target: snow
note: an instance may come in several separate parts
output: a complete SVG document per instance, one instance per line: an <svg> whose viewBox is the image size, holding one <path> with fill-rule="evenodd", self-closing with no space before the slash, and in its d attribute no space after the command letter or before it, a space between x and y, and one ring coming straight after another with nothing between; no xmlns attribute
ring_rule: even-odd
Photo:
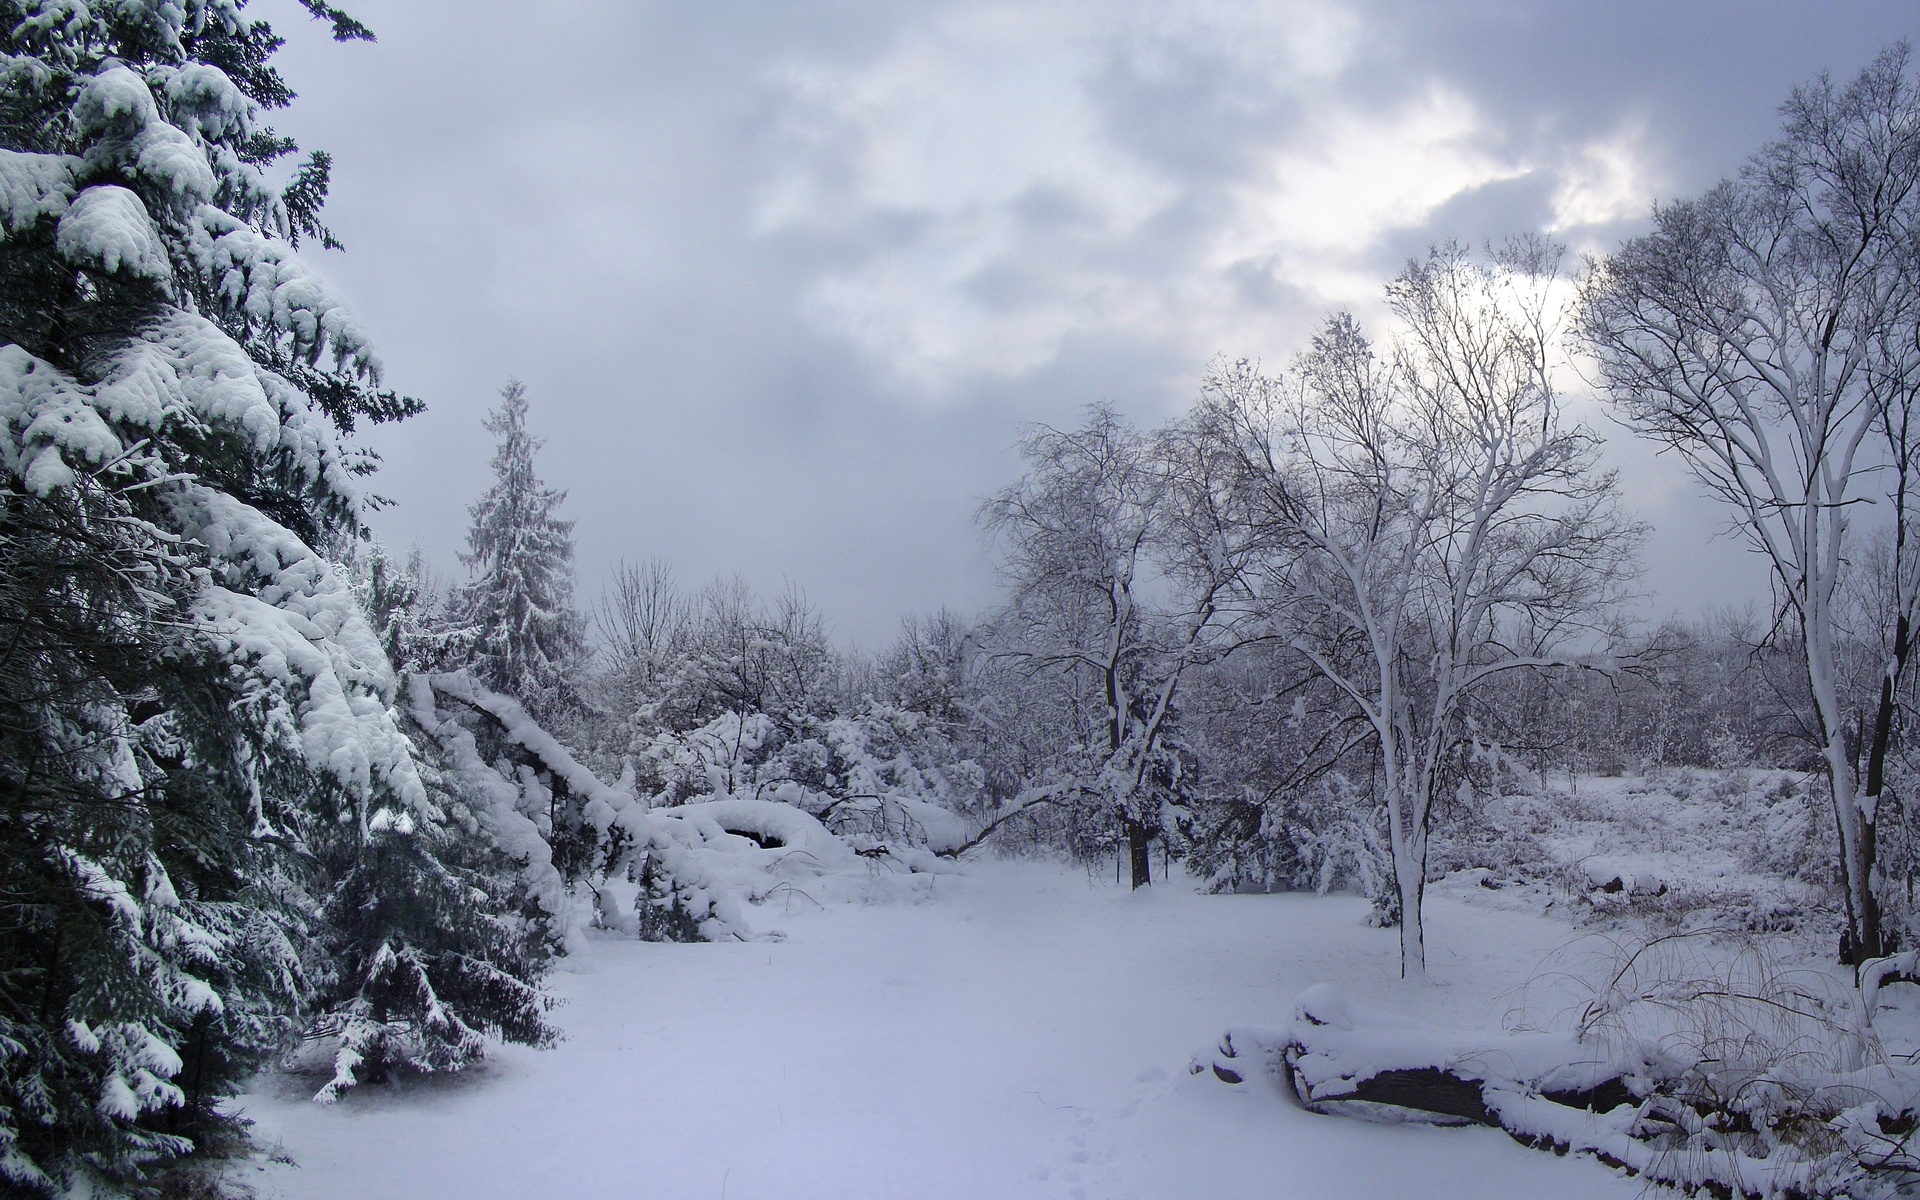
<svg viewBox="0 0 1920 1200"><path fill-rule="evenodd" d="M1640 1197L1642 1185L1594 1162L1529 1151L1495 1130L1374 1125L1308 1114L1256 1081L1236 1088L1185 1071L1189 1058L1235 1023L1281 1024L1299 992L1322 981L1375 1008L1462 1026L1498 1024L1516 985L1569 935L1564 924L1442 898L1430 905L1430 985L1399 983L1395 933L1363 927L1365 900L1301 895L1202 895L1178 879L1135 895L1071 867L987 861L938 879L926 903L816 906L790 893L768 905L789 933L786 942L650 943L598 932L578 970L556 976L566 1041L547 1053L508 1047L463 1076L357 1090L329 1108L309 1103L313 1080L266 1076L243 1101L259 1142L301 1164L256 1163L246 1174L263 1198L384 1198L797 1197L1210 1197Z"/></svg>
<svg viewBox="0 0 1920 1200"><path fill-rule="evenodd" d="M299 259L286 243L270 240L249 225L213 205L201 205L187 231L184 248L199 272L213 287L223 303L251 322L290 334L295 354L315 359L329 349L336 364L372 381L381 376L381 361L357 319L331 289Z"/></svg>
<svg viewBox="0 0 1920 1200"><path fill-rule="evenodd" d="M55 857L79 882L82 894L89 899L104 903L129 929L136 931L141 929L143 921L141 906L133 898L125 885L94 860L68 849L56 848Z"/></svg>
<svg viewBox="0 0 1920 1200"><path fill-rule="evenodd" d="M802 810L782 803L738 798L725 798L698 802L658 811L658 818L676 818L700 825L710 824L718 831L749 834L773 843L775 848L807 854L823 865L842 866L852 864L855 856L846 844L829 832L816 818Z"/></svg>
<svg viewBox="0 0 1920 1200"><path fill-rule="evenodd" d="M1314 1098L1350 1091L1352 1083L1384 1071L1440 1065L1463 1078L1536 1082L1549 1074L1596 1058L1596 1050L1582 1046L1570 1031L1502 1033L1439 1030L1422 1021L1351 1004L1341 990L1324 983L1315 985L1295 999L1295 1019L1314 1027L1310 1049L1297 1060L1299 1078L1313 1089Z"/></svg>
<svg viewBox="0 0 1920 1200"><path fill-rule="evenodd" d="M211 140L229 136L243 137L252 131L256 107L221 69L203 62L189 62L179 67L157 66L152 71L161 81L161 89L167 97L170 112L176 121L188 116L203 138Z"/></svg>
<svg viewBox="0 0 1920 1200"><path fill-rule="evenodd" d="M89 79L81 88L73 109L73 120L82 135L132 135L159 120L158 109L147 85L131 68L116 65L103 70Z"/></svg>
<svg viewBox="0 0 1920 1200"><path fill-rule="evenodd" d="M551 847L529 814L520 811L521 789L481 759L473 735L453 719L440 715L432 681L426 675L414 674L406 677L406 699L411 716L443 749L465 795L482 803L478 813L496 843L504 852L520 861L522 875L541 907L550 914L568 913L565 880L553 863ZM563 925L562 936L571 954L584 945L576 923ZM468 684L467 694L479 697L483 691Z"/></svg>
<svg viewBox="0 0 1920 1200"><path fill-rule="evenodd" d="M139 196L124 187L103 184L84 189L58 221L56 247L69 262L113 273L123 270L137 276L160 280L170 279L172 270L164 242Z"/></svg>
<svg viewBox="0 0 1920 1200"><path fill-rule="evenodd" d="M957 816L921 800L890 800L901 842L850 841L795 804L721 792L671 806L632 793L630 777L616 787L601 780L510 697L490 691L461 671L411 679L408 700L420 725L439 740L463 778L492 804L491 825L502 846L526 862L526 876L548 910L561 916L569 954L581 950L586 913L563 897L544 836L557 784L582 802L580 813L607 853L588 881L594 924L634 935L640 929L636 906L647 861L663 872L681 908L708 940L784 937L749 911L783 891L824 903L915 899L931 893L933 877L956 869L915 840L943 846L961 844L965 824ZM488 716L501 736L533 759L514 768L481 762L474 737L439 708L442 697ZM802 791L790 780L771 794Z"/></svg>
<svg viewBox="0 0 1920 1200"><path fill-rule="evenodd" d="M87 154L90 173L98 176L116 168L126 168L155 186L159 193L189 206L211 199L216 186L214 174L201 147L188 134L163 120L148 84L131 68L115 65L99 72L82 86L73 110L75 123L82 136L99 139ZM191 82L203 97L210 80L198 75Z"/></svg>
<svg viewBox="0 0 1920 1200"><path fill-rule="evenodd" d="M432 689L492 715L499 723L506 738L528 750L549 770L560 776L570 788L589 800L589 817L603 831L616 815L633 803L634 798L628 793L605 784L575 758L569 750L531 718L518 701L480 686L464 671L432 675L428 681Z"/></svg>
<svg viewBox="0 0 1920 1200"><path fill-rule="evenodd" d="M202 149L184 132L165 122L155 121L144 128L130 143L134 172L158 187L161 193L178 204L192 205L210 198L216 186L214 171Z"/></svg>
<svg viewBox="0 0 1920 1200"><path fill-rule="evenodd" d="M343 445L299 391L275 374L258 368L240 345L204 317L173 309L115 351L99 384L89 387L16 346L0 347L0 465L26 474L29 487L43 495L76 482L73 468L83 461L98 464L121 455L124 441L109 422L129 425L128 439L166 430L170 422L189 421L242 435L255 452L274 456L270 467L345 504L358 503L350 456L358 453ZM88 203L89 196L118 192L136 207L140 201L124 189L95 187L82 194L59 227L89 229L115 202Z"/></svg>
<svg viewBox="0 0 1920 1200"><path fill-rule="evenodd" d="M1556 905L1576 910L1572 919L1598 924L1614 922L1648 930L1711 926L1769 932L1805 930L1824 954L1839 932L1829 926L1833 903L1823 898L1826 871L1836 856L1830 800L1812 791L1809 776L1792 771L1669 769L1642 776L1582 777L1483 800L1482 818L1471 832L1480 844L1440 851L1452 867L1471 861L1488 870L1454 872L1438 888L1475 895L1478 900L1538 909Z"/></svg>
<svg viewBox="0 0 1920 1200"><path fill-rule="evenodd" d="M81 162L73 156L42 154L0 149L0 224L8 234L21 232L45 216L59 217L66 211L74 192L74 175Z"/></svg>
<svg viewBox="0 0 1920 1200"><path fill-rule="evenodd" d="M291 728L308 764L327 773L362 802L372 799L378 784L415 809L433 816L412 749L389 707L399 685L342 569L316 554L288 530L230 495L196 484L182 484L169 499L181 533L207 547L216 571L195 599L191 615L198 632L232 661L249 662L258 680L279 692L277 723Z"/></svg>

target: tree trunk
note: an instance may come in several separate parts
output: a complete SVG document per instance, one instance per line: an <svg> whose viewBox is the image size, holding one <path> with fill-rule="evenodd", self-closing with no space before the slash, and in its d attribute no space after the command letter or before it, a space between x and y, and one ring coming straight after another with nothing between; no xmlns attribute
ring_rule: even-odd
<svg viewBox="0 0 1920 1200"><path fill-rule="evenodd" d="M1131 879L1131 888L1136 889L1150 885L1150 830L1145 824L1129 819L1126 823Z"/></svg>
<svg viewBox="0 0 1920 1200"><path fill-rule="evenodd" d="M1396 888L1400 899L1400 934L1402 979L1425 980L1423 913L1422 909L1426 855L1426 805L1418 791L1422 784L1415 772L1404 772L1402 748L1384 735L1382 739L1383 782L1387 790L1388 830Z"/></svg>
<svg viewBox="0 0 1920 1200"><path fill-rule="evenodd" d="M1880 692L1869 744L1864 792L1860 803L1863 819L1862 839L1865 861L1870 872L1865 890L1865 904L1869 920L1861 923L1874 934L1874 944L1855 947L1849 959L1851 965L1898 950L1881 926L1878 898L1879 886L1877 854L1877 809L1885 787L1886 763L1898 704L1897 687L1911 649L1911 630L1909 618L1903 613L1897 618L1890 660L1881 679Z"/></svg>
<svg viewBox="0 0 1920 1200"><path fill-rule="evenodd" d="M1809 683L1823 746L1836 817L1847 928L1842 938L1840 958L1845 965L1855 965L1884 953L1879 907L1874 891L1875 828L1870 805L1877 797L1863 796L1853 772L1855 761L1846 747L1845 724L1837 691L1831 642L1813 619L1803 619Z"/></svg>
<svg viewBox="0 0 1920 1200"><path fill-rule="evenodd" d="M1400 933L1402 977L1406 980L1425 980L1425 967L1423 907L1424 879L1424 854L1405 854L1406 866L1402 866L1402 854L1396 853L1396 874L1401 903Z"/></svg>

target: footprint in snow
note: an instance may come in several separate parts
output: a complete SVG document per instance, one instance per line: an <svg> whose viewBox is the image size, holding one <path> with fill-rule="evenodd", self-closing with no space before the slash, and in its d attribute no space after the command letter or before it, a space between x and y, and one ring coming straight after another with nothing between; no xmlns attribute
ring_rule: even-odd
<svg viewBox="0 0 1920 1200"><path fill-rule="evenodd" d="M1122 1200L1131 1195L1121 1167L1122 1147L1129 1139L1129 1131L1123 1127L1145 1103L1169 1093L1177 1084L1168 1071L1159 1067L1149 1067L1138 1072L1124 1096L1111 1105L1076 1111L1066 1126L1062 1158L1053 1166L1041 1166L1029 1175L1036 1182L1058 1181L1064 1195L1079 1200L1092 1196L1108 1200Z"/></svg>

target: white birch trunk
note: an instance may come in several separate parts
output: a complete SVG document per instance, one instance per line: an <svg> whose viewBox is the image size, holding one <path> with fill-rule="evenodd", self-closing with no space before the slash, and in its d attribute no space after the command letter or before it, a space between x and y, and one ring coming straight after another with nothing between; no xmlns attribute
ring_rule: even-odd
<svg viewBox="0 0 1920 1200"><path fill-rule="evenodd" d="M1868 915L1875 910L1869 864L1866 860L1866 825L1872 818L1863 811L1845 736L1845 719L1839 697L1829 614L1816 602L1802 625L1809 684L1823 743L1822 750L1828 770L1839 842L1840 863L1850 936L1856 943L1875 934Z"/></svg>

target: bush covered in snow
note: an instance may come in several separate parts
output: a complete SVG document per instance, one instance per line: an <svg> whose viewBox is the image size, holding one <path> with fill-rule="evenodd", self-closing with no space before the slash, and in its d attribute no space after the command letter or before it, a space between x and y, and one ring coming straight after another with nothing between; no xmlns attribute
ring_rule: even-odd
<svg viewBox="0 0 1920 1200"><path fill-rule="evenodd" d="M918 894L933 875L952 869L936 856L959 848L966 828L953 813L906 791L874 795L851 816L834 812L835 803L785 777L763 789L745 785L750 764L729 758L750 740L735 727L733 739L694 740L671 760L698 773L708 792L637 791L632 773L612 785L601 780L511 698L487 690L462 673L412 677L410 684L414 718L434 737L469 790L491 798L481 818L521 860L523 874L547 911L564 914L563 940L577 949L585 922L655 940L750 939L767 933L751 907L784 895L817 901L852 896ZM806 806L809 800L821 802L834 829ZM588 899L584 913L570 898L578 890ZM554 849L563 844L576 848L565 858Z"/></svg>

